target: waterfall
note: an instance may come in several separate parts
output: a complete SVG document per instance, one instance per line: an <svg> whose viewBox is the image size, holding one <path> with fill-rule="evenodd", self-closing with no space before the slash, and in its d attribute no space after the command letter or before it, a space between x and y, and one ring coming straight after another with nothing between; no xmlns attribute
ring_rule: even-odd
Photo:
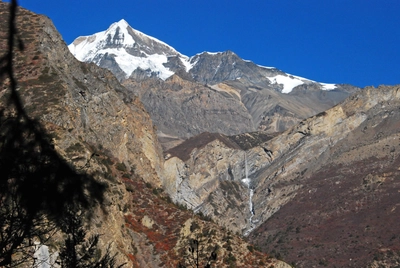
<svg viewBox="0 0 400 268"><path fill-rule="evenodd" d="M253 222L252 219L255 214L254 213L254 208L252 198L253 198L254 190L251 186L250 183L251 181L249 177L248 176L248 170L247 155L245 151L245 177L242 181L247 187L249 190L249 204L250 216L249 221L250 227L244 234L245 236L249 234L254 228Z"/></svg>
<svg viewBox="0 0 400 268"><path fill-rule="evenodd" d="M245 154L245 177L246 178L242 179L242 181L247 187L248 188L250 189L250 180L248 176L248 171L247 158L246 151Z"/></svg>

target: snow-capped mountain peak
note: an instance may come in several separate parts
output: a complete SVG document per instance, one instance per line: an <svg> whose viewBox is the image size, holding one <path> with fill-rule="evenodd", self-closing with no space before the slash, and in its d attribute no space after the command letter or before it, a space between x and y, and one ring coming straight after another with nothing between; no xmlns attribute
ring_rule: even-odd
<svg viewBox="0 0 400 268"><path fill-rule="evenodd" d="M295 88L302 85L317 84L321 90L330 90L335 89L337 85L320 83L304 78L285 73L273 67L264 67L242 59L232 51L216 52L202 52L190 58L180 53L166 43L132 28L126 20L122 19L110 25L107 30L88 36L78 37L68 48L78 60L86 62L93 62L102 67L109 69L121 80L128 78L141 79L149 77L157 77L164 80L176 73L186 72L197 82L208 84L215 84L229 80L244 79L253 83L260 83L283 93L290 93Z"/></svg>
<svg viewBox="0 0 400 268"><path fill-rule="evenodd" d="M127 78L134 72L143 74L144 71L146 76L156 76L162 79L166 79L174 73L170 68L164 66L168 61L168 57L178 57L182 64L186 66L186 69L190 68L187 56L182 55L173 48L165 43L159 40L134 29L123 19L112 24L107 30L88 36L78 37L73 43L69 45L69 49L78 60L86 62L93 62L100 66L107 68L114 72L120 79Z"/></svg>
<svg viewBox="0 0 400 268"><path fill-rule="evenodd" d="M105 32L103 38L102 42L106 41L107 43L111 42L116 45L127 46L131 46L135 44L135 40L133 39L131 35L128 31L129 24L123 19L118 22L112 24ZM106 40L103 40L105 36Z"/></svg>
<svg viewBox="0 0 400 268"><path fill-rule="evenodd" d="M124 28L129 27L130 27L126 20L125 19L121 19L121 20L111 25L116 25L120 27L126 27Z"/></svg>

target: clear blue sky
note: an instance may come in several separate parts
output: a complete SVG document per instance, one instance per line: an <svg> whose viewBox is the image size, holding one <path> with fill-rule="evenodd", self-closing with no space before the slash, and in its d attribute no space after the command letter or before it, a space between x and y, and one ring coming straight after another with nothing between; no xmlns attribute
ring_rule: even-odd
<svg viewBox="0 0 400 268"><path fill-rule="evenodd" d="M37 13L44 14L51 18L68 45L78 36L91 34L107 29L110 24L124 18L132 27L167 43L183 54L192 56L203 51L213 52L231 50L243 58L261 65L275 67L289 73L326 83L349 83L360 87L384 84L389 85L400 84L400 0L229 0L60 0L19 0L20 5Z"/></svg>

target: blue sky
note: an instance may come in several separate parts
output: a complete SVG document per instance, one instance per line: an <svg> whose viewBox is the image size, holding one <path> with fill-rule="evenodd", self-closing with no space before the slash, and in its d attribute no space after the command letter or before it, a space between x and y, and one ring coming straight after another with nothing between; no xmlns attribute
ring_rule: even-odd
<svg viewBox="0 0 400 268"><path fill-rule="evenodd" d="M134 28L165 42L183 54L191 56L204 51L213 52L231 50L246 60L250 60L260 65L275 67L286 72L321 82L332 83L347 83L362 87L383 84L389 85L400 84L400 0L230 0L124 0L19 0L20 5L37 13L44 14L51 18L68 45L78 36L91 34L107 29L109 25L123 18Z"/></svg>

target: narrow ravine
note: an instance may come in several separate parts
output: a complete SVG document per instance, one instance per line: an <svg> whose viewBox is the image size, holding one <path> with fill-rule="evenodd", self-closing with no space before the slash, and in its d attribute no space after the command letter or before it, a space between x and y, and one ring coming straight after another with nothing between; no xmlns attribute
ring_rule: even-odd
<svg viewBox="0 0 400 268"><path fill-rule="evenodd" d="M252 200L254 194L254 190L251 185L251 181L248 175L248 170L247 155L245 151L245 177L242 181L247 187L249 190L249 209L250 213L249 222L250 225L248 230L245 231L244 236L246 236L254 229L254 225L252 220L255 214L254 213L253 201Z"/></svg>

